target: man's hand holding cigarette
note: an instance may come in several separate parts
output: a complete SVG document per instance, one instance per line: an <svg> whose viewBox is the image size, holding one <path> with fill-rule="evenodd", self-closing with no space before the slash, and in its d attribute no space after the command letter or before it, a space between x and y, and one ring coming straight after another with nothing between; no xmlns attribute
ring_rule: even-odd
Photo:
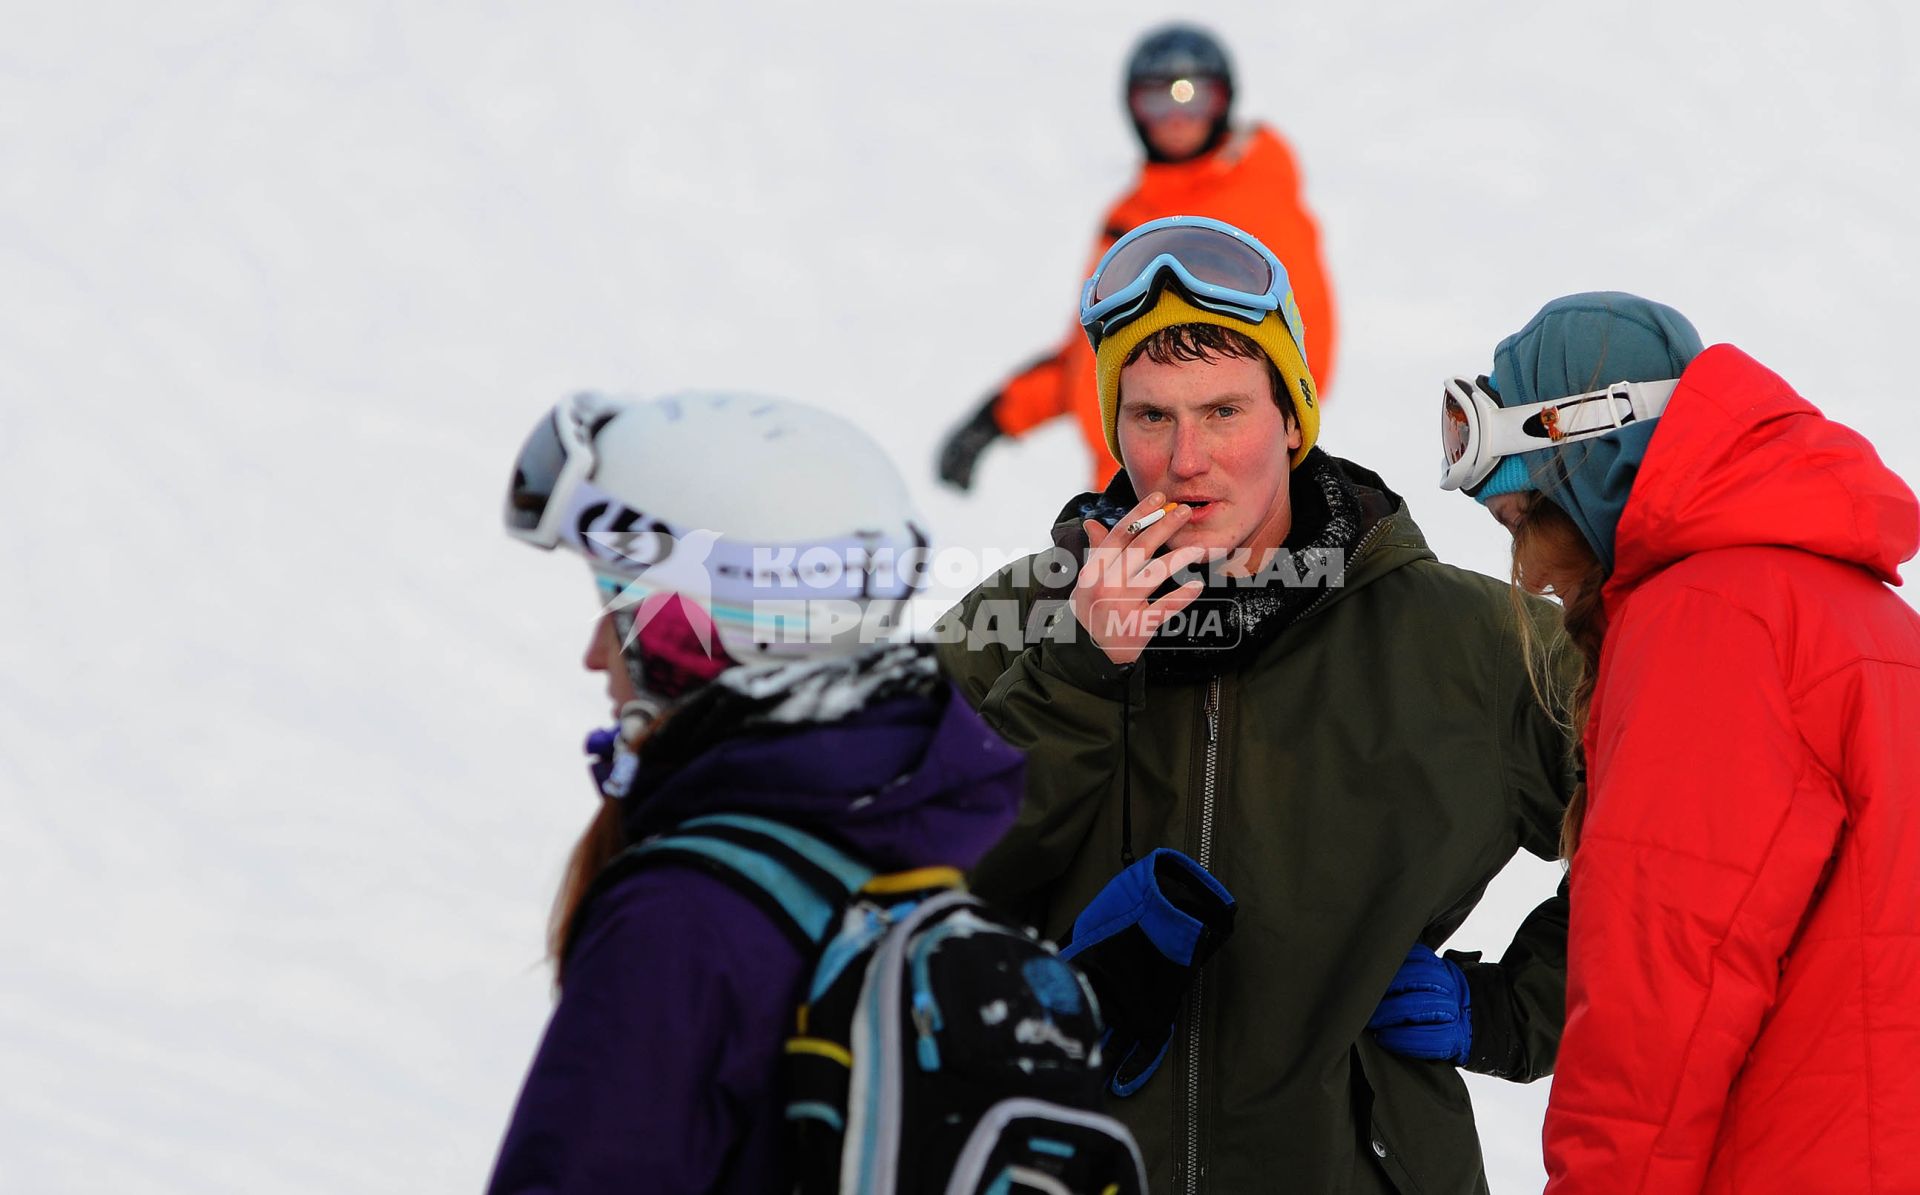
<svg viewBox="0 0 1920 1195"><path fill-rule="evenodd" d="M1196 545L1176 549L1156 559L1155 554L1187 523L1192 508L1167 501L1165 495L1156 491L1121 518L1111 530L1091 519L1083 523L1091 546L1076 583L1071 603L1077 621L1115 664L1126 665L1137 659L1165 619L1188 606L1204 591L1203 581L1192 580L1155 601L1151 596L1174 573L1207 558L1207 548Z"/></svg>

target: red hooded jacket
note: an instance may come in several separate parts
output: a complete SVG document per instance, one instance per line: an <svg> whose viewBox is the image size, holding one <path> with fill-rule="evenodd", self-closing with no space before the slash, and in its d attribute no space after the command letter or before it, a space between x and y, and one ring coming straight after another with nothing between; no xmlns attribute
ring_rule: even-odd
<svg viewBox="0 0 1920 1195"><path fill-rule="evenodd" d="M1321 257L1317 225L1304 204L1296 163L1288 144L1268 126L1260 125L1231 136L1222 147L1190 162L1146 164L1137 188L1110 208L1081 278L1091 274L1101 255L1124 233L1149 220L1178 215L1200 215L1222 220L1254 235L1285 265L1304 325L1308 363L1322 399L1332 388L1336 334L1332 296ZM1075 415L1093 458L1093 489L1103 488L1115 469L1102 426L1092 351L1077 320L1058 349L1007 382L992 406L996 425L1005 433L1016 437L1057 416Z"/></svg>
<svg viewBox="0 0 1920 1195"><path fill-rule="evenodd" d="M1617 528L1616 567L1603 594L1607 626L1586 737L1590 805L1571 873L1568 1010L1544 1134L1550 1195L1717 1192L1868 1195L1920 1191L1920 616L1888 588L1920 539L1920 505L1859 434L1826 419L1781 379L1730 345L1706 350L1688 368L1650 443Z"/></svg>

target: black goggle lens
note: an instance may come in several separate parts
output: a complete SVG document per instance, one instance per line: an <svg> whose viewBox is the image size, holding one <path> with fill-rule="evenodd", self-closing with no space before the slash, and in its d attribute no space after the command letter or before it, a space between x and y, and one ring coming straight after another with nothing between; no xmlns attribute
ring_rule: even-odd
<svg viewBox="0 0 1920 1195"><path fill-rule="evenodd" d="M546 511L559 477L567 462L568 454L552 416L533 428L522 448L516 462L511 482L507 508L507 517L510 527L530 531L538 527Z"/></svg>

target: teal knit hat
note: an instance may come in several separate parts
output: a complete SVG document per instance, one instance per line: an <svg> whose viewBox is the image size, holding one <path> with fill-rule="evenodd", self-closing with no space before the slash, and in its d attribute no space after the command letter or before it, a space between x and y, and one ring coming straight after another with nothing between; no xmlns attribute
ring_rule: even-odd
<svg viewBox="0 0 1920 1195"><path fill-rule="evenodd" d="M1613 383L1676 379L1704 346L1697 331L1684 315L1669 307L1624 292L1591 292L1562 297L1547 304L1517 333L1499 342L1490 379L1502 406L1527 405L1587 392ZM1503 460L1473 496L1482 503L1499 494L1537 490L1546 494L1572 517L1607 570L1612 571L1614 532L1641 460L1660 422L1656 419L1578 443L1516 455Z"/></svg>

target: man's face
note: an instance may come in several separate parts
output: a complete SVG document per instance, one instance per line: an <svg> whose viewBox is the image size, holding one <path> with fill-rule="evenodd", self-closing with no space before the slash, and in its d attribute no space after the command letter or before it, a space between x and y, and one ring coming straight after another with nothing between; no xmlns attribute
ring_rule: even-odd
<svg viewBox="0 0 1920 1195"><path fill-rule="evenodd" d="M1220 81L1206 78L1182 79L1141 81L1130 92L1129 105L1153 150L1163 158L1180 161L1190 158L1204 148L1216 121L1227 105L1227 89Z"/></svg>
<svg viewBox="0 0 1920 1195"><path fill-rule="evenodd" d="M1164 158L1175 161L1183 161L1195 155L1205 146L1212 129L1212 118L1191 114L1173 114L1145 123L1146 137L1155 152Z"/></svg>
<svg viewBox="0 0 1920 1195"><path fill-rule="evenodd" d="M1170 500L1194 507L1190 520L1168 542L1169 548L1196 545L1219 550L1249 549L1248 567L1260 568L1270 550L1281 545L1291 528L1289 481L1291 453L1301 445L1301 430L1275 403L1265 360L1217 356L1208 360L1162 364L1143 356L1121 370L1118 434L1123 462L1140 496L1159 490Z"/></svg>

